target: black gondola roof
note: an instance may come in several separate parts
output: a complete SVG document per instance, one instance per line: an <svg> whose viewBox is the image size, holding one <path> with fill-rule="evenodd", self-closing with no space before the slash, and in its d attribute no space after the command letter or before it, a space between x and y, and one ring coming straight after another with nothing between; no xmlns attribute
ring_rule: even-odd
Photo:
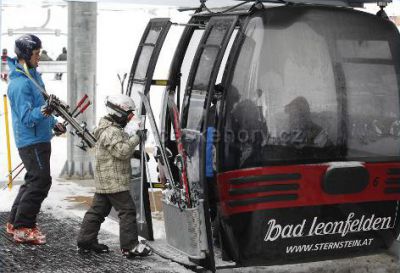
<svg viewBox="0 0 400 273"><path fill-rule="evenodd" d="M240 4L235 7L224 7L208 9L202 11L192 15L195 16L202 16L225 15L233 15L248 14L254 5L255 2L262 2L265 8L294 4L315 5L321 5L341 7L348 7L350 8L363 7L364 4L371 3L377 3L377 0L258 0L260 1L252 0L247 0L245 1L241 0L237 0L243 3L241 6ZM391 3L393 0L381 0L380 3Z"/></svg>
<svg viewBox="0 0 400 273"><path fill-rule="evenodd" d="M381 1L375 0L258 0L259 2L272 3L277 3L290 4L288 3L297 4L314 4L325 5L340 6L357 7L361 7L365 4L370 3L378 3L376 2L385 3L389 3L393 1L391 0L379 0ZM257 2L254 0L249 0L246 2ZM243 0L238 0L241 1Z"/></svg>

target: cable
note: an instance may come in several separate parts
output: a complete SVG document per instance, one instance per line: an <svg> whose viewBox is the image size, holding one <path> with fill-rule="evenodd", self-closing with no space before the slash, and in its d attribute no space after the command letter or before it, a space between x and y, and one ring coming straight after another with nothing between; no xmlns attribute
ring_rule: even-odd
<svg viewBox="0 0 400 273"><path fill-rule="evenodd" d="M250 1L246 1L241 3L240 3L227 9L222 11L216 12L211 11L205 4L205 2L202 2L202 5L205 10L211 14L222 14L230 11L234 9L236 9L236 8L248 3Z"/></svg>

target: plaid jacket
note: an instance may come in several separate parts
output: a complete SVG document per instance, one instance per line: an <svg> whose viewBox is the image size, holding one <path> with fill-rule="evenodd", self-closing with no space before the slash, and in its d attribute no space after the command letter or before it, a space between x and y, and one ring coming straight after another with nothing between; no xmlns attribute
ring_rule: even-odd
<svg viewBox="0 0 400 273"><path fill-rule="evenodd" d="M100 120L99 125L95 130L94 134L97 139L95 147L95 172L94 176L95 180L96 193L115 193L129 190L129 186L131 174L131 170L130 159L133 155L133 151L140 141L139 137L136 135L129 137L120 126L105 117Z"/></svg>

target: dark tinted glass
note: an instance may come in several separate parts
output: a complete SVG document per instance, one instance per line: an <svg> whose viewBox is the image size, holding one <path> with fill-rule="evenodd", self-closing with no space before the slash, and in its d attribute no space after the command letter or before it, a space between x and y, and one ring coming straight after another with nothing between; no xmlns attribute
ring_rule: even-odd
<svg viewBox="0 0 400 273"><path fill-rule="evenodd" d="M203 51L200 60L194 82L193 87L195 89L207 90L208 84L210 80L210 76L215 62L215 60L219 51L219 48L215 47L206 47Z"/></svg>
<svg viewBox="0 0 400 273"><path fill-rule="evenodd" d="M246 30L242 48L235 66L226 101L222 161L224 169L233 169L267 165L271 164L313 162L336 160L386 161L398 159L400 148L400 121L399 98L400 44L398 31L390 22L374 16L360 12L333 8L289 7L269 9L252 17Z"/></svg>

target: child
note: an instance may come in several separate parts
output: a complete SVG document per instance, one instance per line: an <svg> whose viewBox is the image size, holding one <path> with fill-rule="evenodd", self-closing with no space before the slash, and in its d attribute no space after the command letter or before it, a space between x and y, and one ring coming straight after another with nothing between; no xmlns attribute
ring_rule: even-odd
<svg viewBox="0 0 400 273"><path fill-rule="evenodd" d="M127 130L135 126L128 126L124 132L124 129L127 124L134 116L135 105L133 100L127 95L121 94L107 97L106 102L106 106L108 114L100 120L99 125L95 130L94 134L97 139L95 147L95 185L96 189L92 205L85 215L83 220L77 242L79 252L83 253L94 251L97 253L109 252L107 245L99 244L97 238L101 224L108 215L112 207L118 212L118 216L120 220L120 245L122 253L125 257L130 258L137 256L145 256L150 255L151 251L148 246L138 241L138 235L136 219L136 210L135 205L129 193L130 186L131 170L130 160L136 147L140 141L141 132L133 129Z"/></svg>

